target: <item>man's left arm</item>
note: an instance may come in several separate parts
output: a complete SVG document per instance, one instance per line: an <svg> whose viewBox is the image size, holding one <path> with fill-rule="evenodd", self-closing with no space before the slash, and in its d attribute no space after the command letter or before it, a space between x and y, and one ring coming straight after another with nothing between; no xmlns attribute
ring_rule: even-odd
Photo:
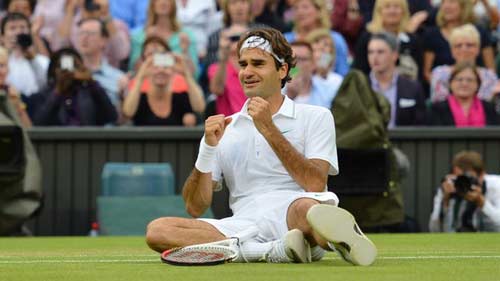
<svg viewBox="0 0 500 281"><path fill-rule="evenodd" d="M320 192L324 191L327 182L327 178L330 167L330 163L322 159L308 159L296 150L292 145L282 134L272 121L271 111L267 102L261 98L252 98L248 106L248 113L253 118L255 125L258 130L264 137L278 157L287 171L296 182L305 190L309 192ZM335 130L332 125L331 130Z"/></svg>

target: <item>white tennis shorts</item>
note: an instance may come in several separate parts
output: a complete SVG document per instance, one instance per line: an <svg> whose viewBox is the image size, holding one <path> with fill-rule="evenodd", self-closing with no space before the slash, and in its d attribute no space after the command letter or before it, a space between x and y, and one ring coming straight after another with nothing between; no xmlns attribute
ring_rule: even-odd
<svg viewBox="0 0 500 281"><path fill-rule="evenodd" d="M333 192L319 192L317 193L311 192L279 191L262 195L251 199L231 217L218 220L216 219L207 219L201 218L199 219L212 225L227 237L234 237L252 228L258 228L258 234L254 239L259 242L266 242L276 240L282 238L288 230L287 219L287 214L289 206L296 200L302 198L310 198L324 204L338 205L339 199Z"/></svg>

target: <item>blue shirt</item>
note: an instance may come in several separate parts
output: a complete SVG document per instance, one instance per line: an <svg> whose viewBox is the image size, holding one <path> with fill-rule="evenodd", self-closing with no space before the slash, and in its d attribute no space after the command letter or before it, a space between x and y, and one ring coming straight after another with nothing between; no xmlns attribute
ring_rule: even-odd
<svg viewBox="0 0 500 281"><path fill-rule="evenodd" d="M320 76L314 75L311 81L311 87L310 91L309 96L299 96L294 99L294 102L312 105L320 106L329 109L331 109L333 101L337 93L339 86L339 84L332 83L331 81L322 79ZM282 92L286 93L286 88L284 88Z"/></svg>
<svg viewBox="0 0 500 281"><path fill-rule="evenodd" d="M122 71L109 65L106 61L103 61L99 70L94 71L92 74L93 79L97 81L105 91L113 105L118 108L120 104L119 99L119 88L118 84L119 80L124 74Z"/></svg>
<svg viewBox="0 0 500 281"><path fill-rule="evenodd" d="M381 89L380 84L376 78L372 71L370 74L370 78L372 89L377 92L382 94L389 100L391 108L391 116L390 121L388 125L389 129L395 127L397 102L397 84L398 76L399 76L397 72L394 72L391 83L389 88L385 91Z"/></svg>
<svg viewBox="0 0 500 281"><path fill-rule="evenodd" d="M109 0L110 10L112 17L120 19L125 22L128 26L130 30L144 26L147 18L147 12L149 0Z"/></svg>
<svg viewBox="0 0 500 281"><path fill-rule="evenodd" d="M345 76L349 71L350 67L348 63L348 53L349 55L347 44L345 40L342 35L332 30L330 33L335 45L336 54L335 63L332 70L340 75ZM296 33L292 31L283 34L285 38L290 44L296 40Z"/></svg>

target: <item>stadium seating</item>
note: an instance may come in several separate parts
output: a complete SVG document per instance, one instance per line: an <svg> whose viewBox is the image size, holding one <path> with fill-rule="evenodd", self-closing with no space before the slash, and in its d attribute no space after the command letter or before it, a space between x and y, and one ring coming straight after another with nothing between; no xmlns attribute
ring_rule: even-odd
<svg viewBox="0 0 500 281"><path fill-rule="evenodd" d="M189 217L185 210L184 202L180 195L175 195L174 176L170 163L108 163L104 166L101 178L102 186L101 195L97 199L97 214L101 235L144 235L148 223L156 218L168 216ZM209 209L204 217L214 217Z"/></svg>

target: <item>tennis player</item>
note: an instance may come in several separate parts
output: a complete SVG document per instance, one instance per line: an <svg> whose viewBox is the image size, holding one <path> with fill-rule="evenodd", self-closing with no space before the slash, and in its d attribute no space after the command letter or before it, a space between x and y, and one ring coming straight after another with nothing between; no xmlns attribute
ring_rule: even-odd
<svg viewBox="0 0 500 281"><path fill-rule="evenodd" d="M330 111L320 107L295 103L280 93L286 82L290 80L289 71L296 63L290 46L280 32L274 29L264 28L253 30L243 35L238 44L240 69L239 79L248 98L241 111L231 116L218 115L209 117L205 123L205 129L195 167L183 187L183 195L188 213L195 217L202 215L211 204L213 193L224 179L230 193L230 206L234 215L220 220L212 219L193 219L170 217L156 219L147 226L147 239L148 246L159 252L176 247L224 240L250 230L255 230L253 237L239 243L239 256L236 261L298 262L303 263L321 259L325 250L337 250L344 259L356 265L369 265L374 261L377 252L375 246L359 229L350 213L337 207L338 199L335 194L327 191L327 176L338 174L334 119Z"/></svg>

